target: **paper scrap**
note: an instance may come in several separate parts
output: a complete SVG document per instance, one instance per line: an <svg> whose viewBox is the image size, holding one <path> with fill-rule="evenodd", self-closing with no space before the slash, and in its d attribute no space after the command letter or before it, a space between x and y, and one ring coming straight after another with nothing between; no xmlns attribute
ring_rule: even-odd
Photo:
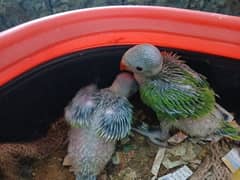
<svg viewBox="0 0 240 180"><path fill-rule="evenodd" d="M240 149L238 148L234 148L226 154L222 159L222 160L233 173L240 169Z"/></svg>
<svg viewBox="0 0 240 180"><path fill-rule="evenodd" d="M186 151L185 155L181 157L181 159L188 162L196 159L197 155L201 152L202 148L200 145L196 144L194 144L187 142Z"/></svg>
<svg viewBox="0 0 240 180"><path fill-rule="evenodd" d="M68 155L66 155L63 161L62 165L65 166L71 166L72 164L72 158Z"/></svg>
<svg viewBox="0 0 240 180"><path fill-rule="evenodd" d="M185 180L193 174L193 173L189 167L185 165L186 166L181 167L180 169L173 173L173 177L177 177L175 179L181 180Z"/></svg>
<svg viewBox="0 0 240 180"><path fill-rule="evenodd" d="M179 132L177 133L168 139L168 143L173 144L178 144L184 141L188 136L182 132Z"/></svg>
<svg viewBox="0 0 240 180"><path fill-rule="evenodd" d="M159 171L160 167L161 164L165 154L166 148L164 148L160 147L158 151L154 161L153 164L151 171L151 173L155 176L157 176Z"/></svg>
<svg viewBox="0 0 240 180"><path fill-rule="evenodd" d="M171 148L166 150L165 156L163 160L162 164L165 168L170 169L179 166L187 164L192 161L195 160L202 149L202 148L200 145L191 143L191 142L186 141Z"/></svg>
<svg viewBox="0 0 240 180"><path fill-rule="evenodd" d="M175 180L173 176L172 178L172 173L168 174L157 179L160 180Z"/></svg>
<svg viewBox="0 0 240 180"><path fill-rule="evenodd" d="M157 176L154 176L150 179L153 180L157 180Z"/></svg>
<svg viewBox="0 0 240 180"><path fill-rule="evenodd" d="M171 169L176 167L179 166L186 164L188 163L186 162L181 159L172 161L169 157L165 157L162 163L165 168L167 169Z"/></svg>
<svg viewBox="0 0 240 180"><path fill-rule="evenodd" d="M166 175L159 178L157 179L160 180L187 180L187 178L189 178L193 173L189 167L185 165L173 173L170 173Z"/></svg>
<svg viewBox="0 0 240 180"><path fill-rule="evenodd" d="M112 157L112 163L115 165L119 165L121 160L120 161L120 157L119 152L116 152Z"/></svg>

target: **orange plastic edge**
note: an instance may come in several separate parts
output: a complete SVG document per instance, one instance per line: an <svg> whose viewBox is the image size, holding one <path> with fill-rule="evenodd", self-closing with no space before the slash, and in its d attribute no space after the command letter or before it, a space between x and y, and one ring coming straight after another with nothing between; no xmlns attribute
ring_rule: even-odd
<svg viewBox="0 0 240 180"><path fill-rule="evenodd" d="M39 65L52 60L57 57L74 52L92 48L116 45L123 45L143 43L151 43L160 46L193 51L228 57L240 60L240 18L226 15L181 9L164 7L138 6L114 6L110 7L93 8L73 11L53 15L26 23L0 33L0 86L1 86L25 72Z"/></svg>

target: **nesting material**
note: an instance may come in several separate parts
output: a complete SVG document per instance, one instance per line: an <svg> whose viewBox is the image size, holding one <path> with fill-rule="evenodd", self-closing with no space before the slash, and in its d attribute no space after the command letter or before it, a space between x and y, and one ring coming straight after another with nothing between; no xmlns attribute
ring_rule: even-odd
<svg viewBox="0 0 240 180"><path fill-rule="evenodd" d="M69 128L66 122L62 119L60 119L51 125L48 131L46 136L31 142L13 143L4 143L0 144L0 168L4 178L8 180L14 180L19 179L22 166L21 166L20 162L21 160L30 159L42 159L46 157L64 145L67 141L66 141L68 129Z"/></svg>
<svg viewBox="0 0 240 180"><path fill-rule="evenodd" d="M151 171L151 172L155 177L157 176L162 162L165 154L166 148L162 148L160 147L155 158Z"/></svg>
<svg viewBox="0 0 240 180"><path fill-rule="evenodd" d="M121 179L124 180L136 180L137 179L137 175L135 171L132 169L128 167L129 168L124 169L119 172L119 177L123 178Z"/></svg>
<svg viewBox="0 0 240 180"><path fill-rule="evenodd" d="M160 180L186 180L193 174L192 170L187 166L185 165L173 173L170 173L166 175L159 178L157 179Z"/></svg>
<svg viewBox="0 0 240 180"><path fill-rule="evenodd" d="M199 167L194 173L191 177L190 180L199 180L199 178L209 180L231 180L232 173L231 172L225 165L221 159L229 150L231 148L227 145L230 143L227 143L223 140L217 143L210 144L208 150L208 154L205 158L202 163Z"/></svg>
<svg viewBox="0 0 240 180"><path fill-rule="evenodd" d="M167 169L171 169L178 166L182 165L187 164L197 159L198 154L199 154L202 149L202 148L200 145L191 143L192 142L187 141L186 142L179 144L171 148L167 149L165 156L163 160L163 166Z"/></svg>

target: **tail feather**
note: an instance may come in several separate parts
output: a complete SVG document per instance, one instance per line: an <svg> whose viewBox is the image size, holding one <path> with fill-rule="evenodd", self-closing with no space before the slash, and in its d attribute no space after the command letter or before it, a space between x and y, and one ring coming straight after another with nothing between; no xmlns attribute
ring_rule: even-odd
<svg viewBox="0 0 240 180"><path fill-rule="evenodd" d="M97 179L96 176L88 175L78 175L80 174L76 175L76 180L96 180Z"/></svg>
<svg viewBox="0 0 240 180"><path fill-rule="evenodd" d="M218 130L217 133L218 134L233 140L240 141L240 126L234 120L234 119L233 115L226 110L222 107L220 105L216 104L217 111L218 110L221 114L222 116L224 121L222 121L221 129Z"/></svg>
<svg viewBox="0 0 240 180"><path fill-rule="evenodd" d="M218 132L219 134L223 136L231 139L236 141L240 141L240 128L238 124L234 121L230 121L232 122L223 122L223 126L222 127Z"/></svg>

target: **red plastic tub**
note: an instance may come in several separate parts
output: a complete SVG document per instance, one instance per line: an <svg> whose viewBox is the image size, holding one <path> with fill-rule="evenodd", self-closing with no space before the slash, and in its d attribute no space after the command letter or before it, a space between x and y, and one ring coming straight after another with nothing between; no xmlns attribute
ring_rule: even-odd
<svg viewBox="0 0 240 180"><path fill-rule="evenodd" d="M0 33L0 108L5 110L0 114L1 123L0 134L0 140L21 139L40 134L41 129L45 129L52 120L61 115L63 108L81 86L94 81L102 86L109 84L118 71L118 64L121 56L130 45L141 43L151 43L167 50L174 50L185 58L188 64L198 71L206 75L214 88L221 96L224 103L234 112L240 111L240 103L236 101L239 97L240 85L240 18L232 16L173 8L144 6L114 6L79 10L53 15L26 23Z"/></svg>

